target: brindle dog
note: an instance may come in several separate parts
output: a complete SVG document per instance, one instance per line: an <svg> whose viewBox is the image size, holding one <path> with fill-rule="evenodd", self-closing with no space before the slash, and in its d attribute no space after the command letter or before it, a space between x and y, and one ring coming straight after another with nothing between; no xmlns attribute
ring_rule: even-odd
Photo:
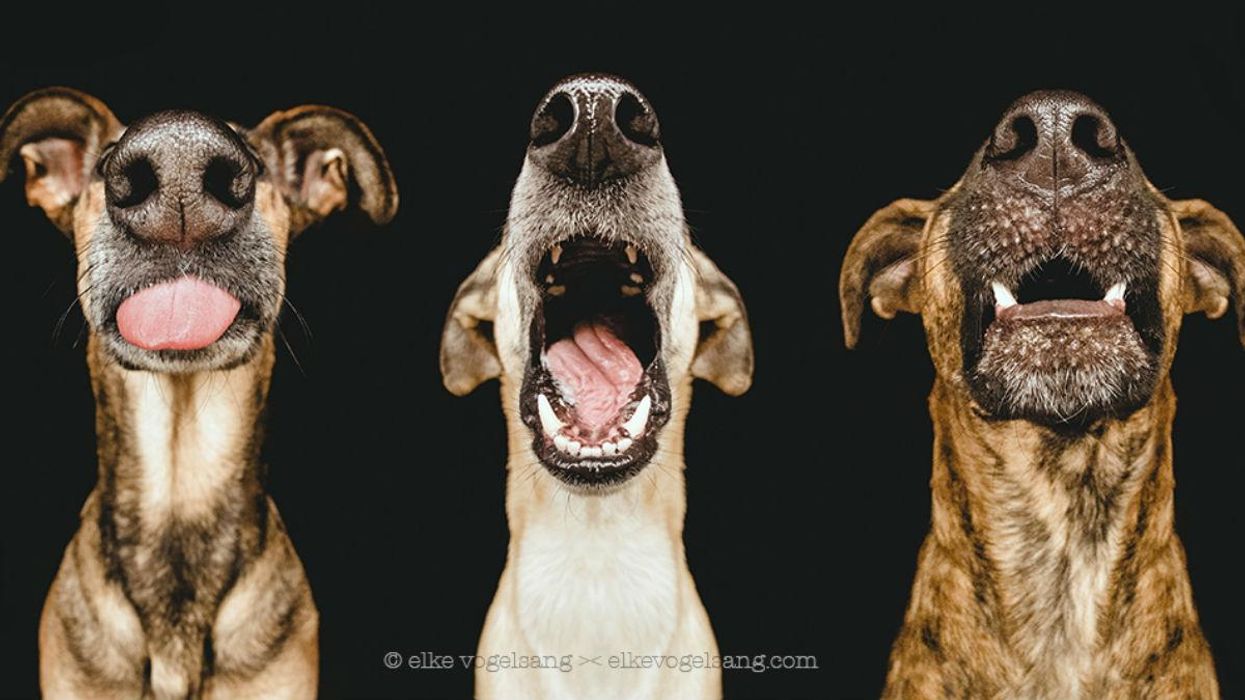
<svg viewBox="0 0 1245 700"><path fill-rule="evenodd" d="M262 489L261 419L274 359L274 326L283 300L285 251L290 237L353 199L377 223L393 218L398 201L394 180L378 143L356 117L330 107L306 106L273 114L249 130L191 111L158 112L125 128L101 101L71 89L48 88L29 94L13 104L0 123L0 158L6 166L19 153L25 165L27 198L72 240L79 266L78 298L89 326L87 356L97 408L99 481L82 510L82 525L68 547L43 609L39 634L41 687L46 698L309 698L316 694L318 617L306 579L274 504Z"/></svg>
<svg viewBox="0 0 1245 700"><path fill-rule="evenodd" d="M905 623L893 648L884 698L1213 698L1219 695L1211 653L1199 628L1181 543L1173 531L1172 421L1175 402L1169 372L1183 313L1224 314L1232 300L1245 342L1245 240L1228 218L1203 200L1171 201L1146 180L1135 158L1102 108L1072 92L1037 92L1013 103L956 186L934 201L900 200L873 215L853 240L843 265L840 289L846 343L854 347L865 302L886 319L903 310L921 314L937 376L929 404L935 429L931 531L923 546Z"/></svg>

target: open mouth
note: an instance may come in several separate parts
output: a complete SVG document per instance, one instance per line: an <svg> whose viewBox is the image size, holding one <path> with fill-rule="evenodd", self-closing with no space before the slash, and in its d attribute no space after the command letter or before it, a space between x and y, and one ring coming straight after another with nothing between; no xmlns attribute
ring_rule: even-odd
<svg viewBox="0 0 1245 700"><path fill-rule="evenodd" d="M660 357L661 328L646 296L655 274L647 256L634 244L624 241L609 242L590 236L574 236L552 246L534 268L534 279L542 298L532 323L530 360L521 391L521 416L534 434L533 451L550 472L565 483L578 487L599 488L620 484L638 473L652 458L657 448L656 434L669 418L670 392Z"/></svg>
<svg viewBox="0 0 1245 700"><path fill-rule="evenodd" d="M1152 387L1163 336L1156 280L1124 280L1056 256L1039 264L1015 284L995 279L969 297L964 321L965 369L976 399L990 412L1001 417L1065 423L1125 413L1141 405Z"/></svg>

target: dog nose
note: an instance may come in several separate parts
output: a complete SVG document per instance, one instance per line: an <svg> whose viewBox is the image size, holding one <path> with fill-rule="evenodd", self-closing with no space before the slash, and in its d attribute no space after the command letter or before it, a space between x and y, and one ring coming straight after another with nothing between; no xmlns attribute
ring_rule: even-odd
<svg viewBox="0 0 1245 700"><path fill-rule="evenodd" d="M985 151L985 163L998 171L1004 172L1040 189L1052 192L1089 182L1110 171L1123 160L1123 150L1116 128L1104 110L1084 95L1069 91L1038 91L1025 96L1013 103L995 129Z"/></svg>
<svg viewBox="0 0 1245 700"><path fill-rule="evenodd" d="M130 126L111 152L106 154L102 169L108 212L113 221L140 239L175 245L184 249L234 230L251 215L258 164L241 139L227 124L195 112L171 111L151 115Z"/></svg>
<svg viewBox="0 0 1245 700"><path fill-rule="evenodd" d="M633 175L660 158L659 124L653 108L634 86L619 77L599 74L587 74L567 78L554 87L542 102L532 119L530 153L535 161L553 174L583 185L592 185Z"/></svg>

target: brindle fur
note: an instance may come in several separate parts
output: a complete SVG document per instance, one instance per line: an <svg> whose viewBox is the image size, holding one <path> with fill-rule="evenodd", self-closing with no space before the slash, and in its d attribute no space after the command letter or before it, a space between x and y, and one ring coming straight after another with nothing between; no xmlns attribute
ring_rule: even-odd
<svg viewBox="0 0 1245 700"><path fill-rule="evenodd" d="M70 89L53 88L30 94L11 107L0 127L0 149L7 161L19 148L27 166L26 196L73 238L80 270L78 297L91 328L86 353L95 400L99 479L81 512L81 526L68 546L44 606L39 631L41 688L46 698L310 698L316 695L318 672L318 615L305 574L276 508L263 489L262 420L275 355L272 323L279 308L261 309L267 321L251 345L233 357L221 357L228 350L208 348L207 362L183 367L166 357L144 368L142 356L105 341L101 289L125 279L142 260L104 249L109 245L124 252L125 239L116 236L106 212L104 183L91 174L95 157L125 130L101 102ZM354 184L365 193L361 206L379 222L391 219L398 200L387 164L371 136L353 117L329 108L307 107L275 114L253 131L238 130L262 156L270 174L256 182L252 234L251 269L231 268L220 273L239 276L238 285L270 285L278 305L284 285L283 259L288 240L306 225L345 205L345 169L291 181L286 157L322 158L326 148L341 147ZM355 130L350 137L334 136L324 123L308 127L308 119L338 121L337 130ZM360 132L374 151L364 154L357 146ZM67 164L48 157L68 152L77 156ZM287 138L275 134L283 129L300 132Z"/></svg>
<svg viewBox="0 0 1245 700"><path fill-rule="evenodd" d="M1083 423L1059 425L996 417L975 400L964 375L960 338L965 300L947 245L965 180L935 201L900 200L876 213L857 234L844 263L840 288L847 345L857 343L860 313L867 300L883 318L904 310L921 314L937 376L929 402L934 428L931 530L921 548L909 606L891 654L884 698L1111 698L1217 698L1218 690L1211 652L1198 624L1182 545L1173 530L1172 422L1176 402L1168 374L1183 313L1201 311L1215 318L1235 299L1239 322L1245 324L1245 241L1226 216L1201 201L1171 201L1146 182L1146 194L1156 205L1142 229L1154 237L1163 335L1152 388L1136 410Z"/></svg>

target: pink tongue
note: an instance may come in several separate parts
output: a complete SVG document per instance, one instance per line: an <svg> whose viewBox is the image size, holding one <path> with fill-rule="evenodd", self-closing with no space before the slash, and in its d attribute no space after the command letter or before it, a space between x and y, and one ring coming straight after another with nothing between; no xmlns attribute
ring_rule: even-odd
<svg viewBox="0 0 1245 700"><path fill-rule="evenodd" d="M557 341L547 351L546 355L549 371L574 401L576 415L583 426L597 432L610 424L628 402L642 375L640 362L630 348L601 323L581 323L575 327L573 337Z"/></svg>
<svg viewBox="0 0 1245 700"><path fill-rule="evenodd" d="M191 276L184 277L143 289L123 301L116 314L118 328L123 338L131 344L147 350L191 350L206 347L220 338L232 323L240 308L240 301L224 290Z"/></svg>

